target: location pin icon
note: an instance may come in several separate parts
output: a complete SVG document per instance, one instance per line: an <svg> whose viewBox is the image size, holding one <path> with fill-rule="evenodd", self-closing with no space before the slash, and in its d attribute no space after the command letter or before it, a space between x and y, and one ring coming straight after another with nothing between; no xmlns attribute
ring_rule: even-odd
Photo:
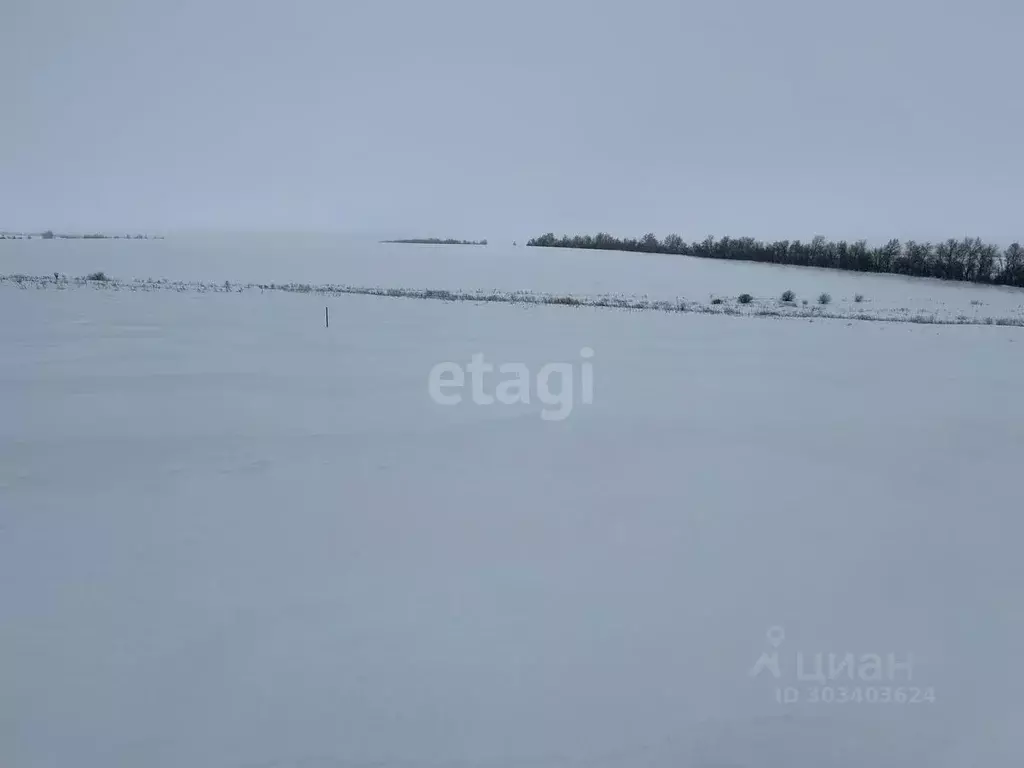
<svg viewBox="0 0 1024 768"><path fill-rule="evenodd" d="M766 634L767 639L771 646L777 649L785 639L785 632L782 626L774 626L769 628Z"/></svg>

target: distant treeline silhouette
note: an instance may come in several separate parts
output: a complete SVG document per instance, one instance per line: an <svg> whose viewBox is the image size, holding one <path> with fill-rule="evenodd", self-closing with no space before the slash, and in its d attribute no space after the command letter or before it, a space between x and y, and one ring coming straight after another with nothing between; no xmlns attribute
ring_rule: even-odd
<svg viewBox="0 0 1024 768"><path fill-rule="evenodd" d="M131 234L119 235L111 235L99 233L75 234L56 234L50 230L40 233L12 233L0 232L0 239L30 239L37 238L45 240L60 239L133 239L137 240L152 239L164 239L164 236L152 236L143 234L129 235Z"/></svg>
<svg viewBox="0 0 1024 768"><path fill-rule="evenodd" d="M487 240L474 241L454 239L424 238L413 238L411 239L404 239L382 240L383 243L429 244L448 245L487 245Z"/></svg>
<svg viewBox="0 0 1024 768"><path fill-rule="evenodd" d="M1003 251L997 245L983 243L979 238L950 239L940 243L891 240L884 246L870 248L866 241L829 241L819 235L808 243L785 240L767 243L748 238L709 238L699 242L687 243L679 235L671 234L660 240L651 232L638 239L620 239L605 233L556 237L552 232L528 241L527 246L612 250L673 254L710 258L829 268L865 272L886 273L1024 287L1024 248L1015 242Z"/></svg>

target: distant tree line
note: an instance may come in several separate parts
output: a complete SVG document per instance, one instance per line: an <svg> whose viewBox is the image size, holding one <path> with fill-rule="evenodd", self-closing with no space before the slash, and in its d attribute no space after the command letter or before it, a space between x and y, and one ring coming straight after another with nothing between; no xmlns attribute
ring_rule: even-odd
<svg viewBox="0 0 1024 768"><path fill-rule="evenodd" d="M890 240L884 246L869 247L866 241L830 241L819 235L808 243L785 240L766 243L751 238L709 237L699 242L687 243L679 235L671 234L660 240L651 232L638 239L620 239L605 233L557 237L551 232L528 241L528 246L611 250L674 254L710 258L829 268L865 272L886 273L1024 287L1024 248L1016 242L1004 249L976 238L950 239L940 243Z"/></svg>
<svg viewBox="0 0 1024 768"><path fill-rule="evenodd" d="M487 240L474 241L454 239L424 238L413 238L411 239L405 239L383 240L383 243L429 244L446 245L487 245Z"/></svg>
<svg viewBox="0 0 1024 768"><path fill-rule="evenodd" d="M132 235L128 234L122 235L109 235L98 233L90 233L81 235L57 235L58 238L65 239L150 239L149 235L140 234ZM49 237L53 237L52 232Z"/></svg>
<svg viewBox="0 0 1024 768"><path fill-rule="evenodd" d="M28 233L0 233L0 239L31 239L35 236L45 240L60 239L133 239L137 240L152 239L166 239L162 235L152 236L143 234L129 235L131 234L119 235L111 235L98 233L78 234L56 234L51 230L46 231L35 235Z"/></svg>

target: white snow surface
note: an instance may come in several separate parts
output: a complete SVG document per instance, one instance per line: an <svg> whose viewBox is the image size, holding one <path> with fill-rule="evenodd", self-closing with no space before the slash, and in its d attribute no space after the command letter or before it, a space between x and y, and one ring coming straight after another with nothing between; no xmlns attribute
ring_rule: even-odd
<svg viewBox="0 0 1024 768"><path fill-rule="evenodd" d="M99 270L117 279L164 279L179 281L341 284L397 288L534 292L593 296L611 294L708 303L712 297L734 298L745 292L762 301L774 301L788 289L813 306L822 292L831 294L833 311L927 314L941 320L1011 317L1024 321L1024 290L927 279L666 255L584 250L533 248L494 243L485 247L390 244L330 235L173 236L165 240L0 240L0 274L48 275L55 271L76 278ZM858 293L864 297L862 304L853 301Z"/></svg>
<svg viewBox="0 0 1024 768"><path fill-rule="evenodd" d="M1021 462L1024 457L1024 329L778 319L302 294L23 290L0 283L0 766L15 768L218 768L750 766L1020 766L1024 761ZM980 295L1008 315L1021 294L973 286L626 254L557 254L491 256L486 249L388 246L372 264L345 253L319 270L305 260L161 261L167 242L0 242L0 272L83 274L101 269L119 277L301 281L655 295L830 290L837 297L860 285L873 301L938 301L959 311ZM594 400L558 423L540 419L541 404L441 407L427 395L430 367L481 353L491 362L578 363L581 348L593 348ZM933 689L935 702L779 704L777 686L815 687L792 668L797 653L913 656L912 680L826 684ZM749 676L773 626L785 627L782 679Z"/></svg>

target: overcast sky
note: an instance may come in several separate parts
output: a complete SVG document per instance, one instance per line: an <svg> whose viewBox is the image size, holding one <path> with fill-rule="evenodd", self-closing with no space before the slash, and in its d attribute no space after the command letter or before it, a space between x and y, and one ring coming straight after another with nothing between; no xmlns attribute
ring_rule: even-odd
<svg viewBox="0 0 1024 768"><path fill-rule="evenodd" d="M524 237L548 231L716 235L940 238L970 234L1003 241L1022 237L1024 5L1016 0L849 0L709 0L703 3L662 0L295 0L271 3L248 0L0 0L0 228L171 231L192 228L415 233L473 237Z"/></svg>

